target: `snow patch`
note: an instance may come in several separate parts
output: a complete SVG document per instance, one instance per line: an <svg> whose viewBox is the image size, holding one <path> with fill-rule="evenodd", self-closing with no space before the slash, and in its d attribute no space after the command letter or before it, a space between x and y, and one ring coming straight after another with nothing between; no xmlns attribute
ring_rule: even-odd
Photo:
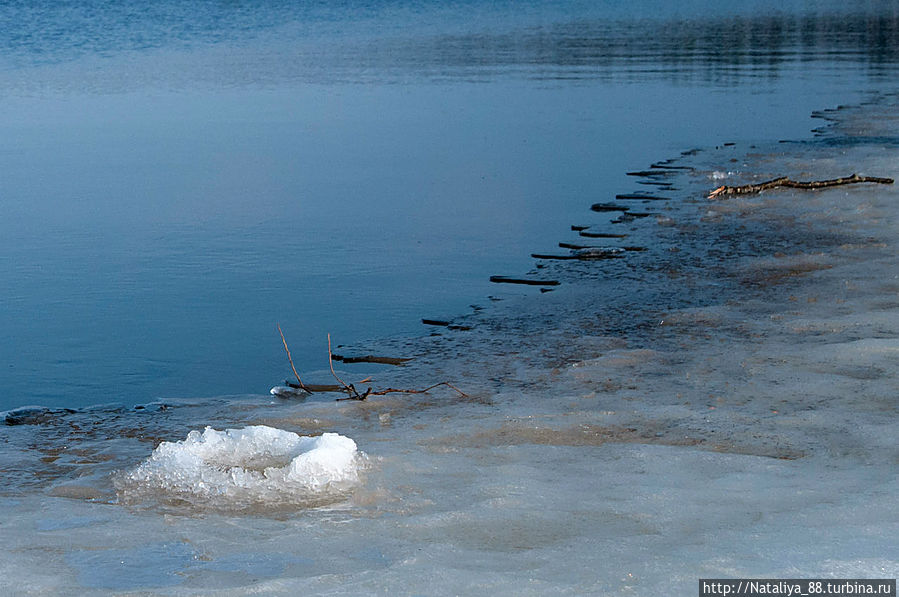
<svg viewBox="0 0 899 597"><path fill-rule="evenodd" d="M221 431L208 427L202 432L192 430L184 441L162 442L145 462L115 480L120 499L126 503L142 502L152 499L164 502L217 509L238 509L298 507L309 507L338 501L346 497L347 492L359 483L364 457L352 439L335 433L328 433L315 437L303 436L284 430L261 425Z"/></svg>

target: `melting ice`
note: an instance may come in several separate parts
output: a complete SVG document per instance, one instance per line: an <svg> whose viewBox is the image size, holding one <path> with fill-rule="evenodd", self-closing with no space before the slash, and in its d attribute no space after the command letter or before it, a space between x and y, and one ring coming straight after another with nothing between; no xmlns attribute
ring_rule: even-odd
<svg viewBox="0 0 899 597"><path fill-rule="evenodd" d="M364 457L352 439L335 433L325 433L318 437L301 436L295 433L262 425L220 431L208 427L202 432L192 430L184 441L161 443L146 461L115 481L121 501L129 503L157 500L164 503L178 503L216 509L238 509L294 506L301 507L332 503L345 497L347 491L357 484Z"/></svg>

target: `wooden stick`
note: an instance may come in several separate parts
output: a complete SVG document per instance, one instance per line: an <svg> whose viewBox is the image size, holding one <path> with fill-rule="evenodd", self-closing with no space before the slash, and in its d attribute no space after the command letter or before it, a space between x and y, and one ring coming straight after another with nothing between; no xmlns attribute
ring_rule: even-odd
<svg viewBox="0 0 899 597"><path fill-rule="evenodd" d="M439 382L421 390L397 389L393 388L377 391L369 391L368 394L378 396L385 395L389 393L397 393L418 394L425 393L434 388L443 385L447 386L458 392L460 396L465 397L469 396L449 382Z"/></svg>
<svg viewBox="0 0 899 597"><path fill-rule="evenodd" d="M757 193L779 187L806 189L817 189L848 184L865 183L894 184L893 178L861 176L853 174L847 177L815 181L794 181L786 177L781 177L760 183L737 186L720 186L709 193L708 198L712 199L724 195L737 195Z"/></svg>
<svg viewBox="0 0 899 597"><path fill-rule="evenodd" d="M378 396L393 393L421 394L441 385L445 385L455 390L463 397L467 397L467 395L449 382L441 382L420 390L411 390L390 388L374 392L370 386L364 393L359 394L354 385L345 383L336 373L333 366L334 356L332 352L330 333L327 334L328 344L329 367L332 375L341 385L304 385L295 367L283 332L278 324L277 326L290 363L297 380L297 384L288 381L284 383L289 387L303 390L309 393L322 392L345 392L348 397L336 399L340 401L345 400L354 400L363 401L374 394ZM412 359L395 359L383 357L373 357L369 356L364 359L378 359L370 362L407 361ZM371 376L356 383L362 384L371 381Z"/></svg>
<svg viewBox="0 0 899 597"><path fill-rule="evenodd" d="M596 212L619 211L626 212L630 210L630 207L620 205L613 203L596 203L591 206L591 210Z"/></svg>
<svg viewBox="0 0 899 597"><path fill-rule="evenodd" d="M556 286L560 284L560 282L556 280L539 280L515 278L504 276L497 276L490 276L489 281L495 283L502 283L526 285L541 286Z"/></svg>
<svg viewBox="0 0 899 597"><path fill-rule="evenodd" d="M450 322L449 321L430 319L422 319L422 324L426 325L439 326L449 326Z"/></svg>
<svg viewBox="0 0 899 597"><path fill-rule="evenodd" d="M541 254L538 253L532 253L531 257L535 259L550 260L578 260L582 258L578 256L570 254L568 255Z"/></svg>
<svg viewBox="0 0 899 597"><path fill-rule="evenodd" d="M282 330L278 322L277 327L280 335L290 363L292 369L299 385L299 388L308 391L301 380L292 360L291 354L288 347L287 343Z"/></svg>
<svg viewBox="0 0 899 597"><path fill-rule="evenodd" d="M355 357L348 357L334 354L332 357L333 359L347 364L358 363L367 363L386 364L399 366L413 359L407 358L386 357L370 355Z"/></svg>
<svg viewBox="0 0 899 597"><path fill-rule="evenodd" d="M290 382L286 382L285 385L292 388L303 389L311 393L324 392L336 392L343 391L343 387L338 385L333 385L311 384L304 386L301 388L296 384Z"/></svg>
<svg viewBox="0 0 899 597"><path fill-rule="evenodd" d="M345 390L344 386L333 384L306 384L304 388L300 388L298 385L291 382L285 382L285 385L289 387L298 389L304 389L308 392L313 393L344 392ZM371 381L371 376L355 383L363 384Z"/></svg>
<svg viewBox="0 0 899 597"><path fill-rule="evenodd" d="M330 370L335 379L342 385L345 390L350 391L350 387L341 379L337 375L333 367L333 364L331 348L331 340L329 332L327 335L328 342L328 346L329 364Z"/></svg>

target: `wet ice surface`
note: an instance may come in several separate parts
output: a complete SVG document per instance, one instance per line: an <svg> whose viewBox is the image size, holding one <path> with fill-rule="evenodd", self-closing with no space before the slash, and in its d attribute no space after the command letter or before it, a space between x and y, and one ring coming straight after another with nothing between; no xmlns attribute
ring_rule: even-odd
<svg viewBox="0 0 899 597"><path fill-rule="evenodd" d="M584 222L598 229L629 233L622 243L651 247L615 261L540 262L534 273L564 282L554 293L498 289L493 305L457 318L474 329L357 348L361 352L417 356L415 365L376 374L376 385L417 388L446 378L465 389L468 398L437 390L428 395L394 395L338 404L325 394L297 402L254 396L75 412L39 410L10 415L5 451L2 577L16 579L21 594L144 593L157 594L602 594L607 595L694 594L698 577L894 577L899 566L894 545L899 522L896 498L899 299L897 188L861 185L816 192L784 190L714 201L702 195L719 184L742 184L787 175L797 179L831 178L852 173L897 177L894 107L887 98L882 105L832 112L840 121L815 142L751 148L722 146L679 158L696 170L678 172L671 202L637 206L657 215L612 225L617 214L585 213ZM339 433L368 455L366 475L321 505L313 500L285 507L263 482L266 468L282 469L297 458L299 437ZM213 475L228 492L236 465L245 470L252 497L238 513L206 499L168 499L193 494L198 476ZM219 455L240 456L240 432L204 431L254 427L269 447L250 450L239 463L207 457L191 469L182 462L203 439L229 446ZM174 494L164 485L182 471L188 472ZM164 460L164 441L173 443L177 462ZM132 501L126 494L141 487L149 492ZM347 364L340 375L358 377ZM328 371L307 372L325 381ZM577 235L560 230L560 241Z"/></svg>

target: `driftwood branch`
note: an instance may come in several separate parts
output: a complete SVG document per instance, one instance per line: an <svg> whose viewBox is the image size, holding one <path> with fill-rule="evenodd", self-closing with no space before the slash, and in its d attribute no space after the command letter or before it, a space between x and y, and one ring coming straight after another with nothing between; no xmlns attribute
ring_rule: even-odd
<svg viewBox="0 0 899 597"><path fill-rule="evenodd" d="M849 184L866 183L893 184L893 178L861 176L854 174L847 177L816 181L794 181L787 177L781 177L760 183L737 186L720 186L712 191L707 198L711 199L725 195L738 195L758 193L763 191L781 187L804 189L817 189Z"/></svg>
<svg viewBox="0 0 899 597"><path fill-rule="evenodd" d="M333 360L342 362L347 364L356 363L367 363L386 364L400 366L412 360L411 358L400 358L369 355L354 357L333 354L332 356Z"/></svg>
<svg viewBox="0 0 899 597"><path fill-rule="evenodd" d="M370 386L362 396L349 396L345 398L340 398L336 401L355 400L364 400L369 396L381 396L392 393L419 394L427 393L431 389L444 385L449 387L456 391L462 397L467 397L469 396L452 384L448 382L442 382L432 385L420 390L408 389L402 389L388 388L383 390L373 391Z"/></svg>
<svg viewBox="0 0 899 597"><path fill-rule="evenodd" d="M557 286L561 283L556 280L539 280L516 278L496 275L494 276L490 276L489 281L495 283L502 283L526 285L539 286Z"/></svg>
<svg viewBox="0 0 899 597"><path fill-rule="evenodd" d="M335 384L309 384L302 387L286 380L285 385L291 388L298 389L302 389L310 393L327 392L338 392L343 391L343 387Z"/></svg>
<svg viewBox="0 0 899 597"><path fill-rule="evenodd" d="M453 389L462 397L468 397L468 395L452 384L448 382L441 382L419 390L398 389L390 388L383 390L370 392L370 395L378 396L393 393L399 393L418 394L425 393L434 388L441 386L447 386Z"/></svg>
<svg viewBox="0 0 899 597"><path fill-rule="evenodd" d="M448 386L457 392L461 397L468 397L465 393L451 383L446 381L437 383L420 390L412 389L401 389L391 388L375 391L370 386L361 395L356 389L354 384L348 384L339 377L333 367L334 356L332 352L330 334L327 335L328 345L329 368L332 375L339 384L303 384L293 363L287 343L279 324L278 327L279 332L292 369L297 380L296 384L286 380L285 385L290 388L302 390L309 394L321 392L344 392L348 395L344 398L338 398L337 401L350 400L364 401L370 396L380 396L392 393L423 394L434 388L441 386ZM389 364L401 364L412 359L395 359L387 357L374 357L370 356L353 360L341 357L344 362L375 362ZM355 383L362 384L371 381L371 376ZM274 395L276 389L272 389Z"/></svg>

